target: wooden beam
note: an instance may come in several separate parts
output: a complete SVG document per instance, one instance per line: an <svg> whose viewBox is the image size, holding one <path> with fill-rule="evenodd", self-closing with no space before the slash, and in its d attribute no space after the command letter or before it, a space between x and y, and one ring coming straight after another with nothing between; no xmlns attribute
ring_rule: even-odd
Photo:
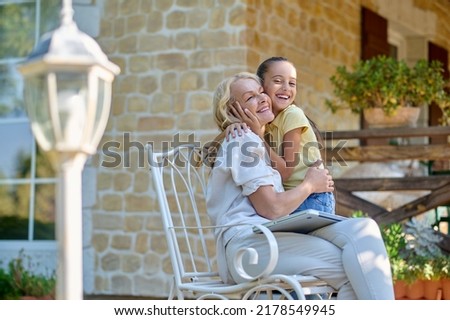
<svg viewBox="0 0 450 320"><path fill-rule="evenodd" d="M342 178L334 179L335 185L337 189L343 189L350 192L359 191L384 191L407 190L433 190L444 186L450 183L450 175L443 175L439 176L427 176L391 178L392 177L370 178Z"/></svg>
<svg viewBox="0 0 450 320"><path fill-rule="evenodd" d="M444 144L440 145L419 145L397 146L381 146L383 145L339 148L327 148L324 153L324 157L327 163L336 162L343 166L348 161L373 162L384 162L402 160L413 159L425 161L432 160L446 160L450 159L450 144Z"/></svg>
<svg viewBox="0 0 450 320"><path fill-rule="evenodd" d="M436 234L442 237L442 241L438 243L438 246L443 250L449 255L450 255L450 236L437 231L435 231L435 235Z"/></svg>
<svg viewBox="0 0 450 320"><path fill-rule="evenodd" d="M382 224L386 224L395 222L399 222L425 212L438 206L450 203L450 183L444 186L435 190L431 193L423 197L417 199L400 207L395 209L390 212L385 211L372 216L375 220Z"/></svg>
<svg viewBox="0 0 450 320"><path fill-rule="evenodd" d="M412 137L423 137L446 136L450 136L450 126L436 126L432 127L422 127L412 128L408 127L396 128L379 128L363 129L355 131L333 131L321 132L324 140L357 139L378 138L389 138Z"/></svg>
<svg viewBox="0 0 450 320"><path fill-rule="evenodd" d="M351 212L359 210L371 216L387 211L385 209L373 203L356 196L350 192L344 189L336 188L335 196L336 202L336 207L342 206L346 208ZM338 214L342 214L341 212L337 212Z"/></svg>

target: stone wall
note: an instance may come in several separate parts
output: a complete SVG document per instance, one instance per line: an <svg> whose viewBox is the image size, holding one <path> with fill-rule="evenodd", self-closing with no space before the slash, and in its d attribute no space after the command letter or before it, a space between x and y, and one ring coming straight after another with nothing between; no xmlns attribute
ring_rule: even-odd
<svg viewBox="0 0 450 320"><path fill-rule="evenodd" d="M360 6L364 5L379 13L401 22L411 13L420 19L405 19L412 29L422 29L417 23L425 17L427 37L450 50L450 35L448 2L441 0L434 1L404 0L401 5L394 1L346 0L306 1L272 0L261 1L251 0L102 0L100 33L97 41L112 60L123 70L115 80L111 116L97 155L91 159L89 166L94 169L96 192L94 204L84 210L85 226L90 232L85 242L85 291L89 294L101 294L167 297L170 280L171 267L143 145L152 141L157 149L166 141L172 141L178 132L184 141L194 132L195 139L204 142L215 136L217 132L211 116L212 91L221 79L238 71L255 71L259 62L272 55L285 55L298 67L299 81L299 95L297 101L323 130L358 129L359 119L346 113L332 115L324 106L323 100L330 96L332 89L328 80L338 64L351 65L359 59Z"/></svg>
<svg viewBox="0 0 450 320"><path fill-rule="evenodd" d="M101 145L110 142L120 142L120 147L110 150L119 152L122 158L118 165L112 164L112 158L101 152L93 159L92 166L97 167L97 203L91 211L92 243L95 254L93 294L125 294L151 296L167 296L170 281L171 267L153 188L151 184L147 162L142 145L152 141L158 150L164 141L173 141L178 132L182 141L195 132L195 139L203 141L211 139L217 132L212 121L211 112L212 93L217 83L227 75L246 69L246 47L241 35L245 28L245 5L235 1L141 1L137 0L117 1L105 1L99 42L111 59L121 67L122 73L115 81L111 117Z"/></svg>

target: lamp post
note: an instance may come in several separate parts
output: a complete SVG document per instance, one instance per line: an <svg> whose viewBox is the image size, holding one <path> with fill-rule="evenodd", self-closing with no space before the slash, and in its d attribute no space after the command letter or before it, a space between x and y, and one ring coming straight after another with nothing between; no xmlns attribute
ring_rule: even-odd
<svg viewBox="0 0 450 320"><path fill-rule="evenodd" d="M24 77L24 99L33 134L41 148L48 153L49 157L59 176L56 198L56 236L58 244L58 261L56 295L56 299L69 299L79 300L83 298L83 289L81 187L81 174L88 155L94 154L103 134L108 120L111 102L111 88L114 78L120 71L119 67L109 61L95 40L79 30L73 20L72 0L63 0L60 28L45 34L23 64L18 68Z"/></svg>

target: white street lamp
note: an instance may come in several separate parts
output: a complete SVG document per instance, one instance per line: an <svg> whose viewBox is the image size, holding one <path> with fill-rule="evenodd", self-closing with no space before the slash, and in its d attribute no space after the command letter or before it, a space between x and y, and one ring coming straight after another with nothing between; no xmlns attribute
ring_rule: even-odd
<svg viewBox="0 0 450 320"><path fill-rule="evenodd" d="M58 261L56 299L82 299L83 295L81 189L81 174L88 155L94 154L103 134L108 120L111 102L111 88L114 78L120 71L119 67L109 61L95 40L79 30L73 20L72 0L63 0L61 15L61 24L59 28L43 36L25 62L19 68L24 77L25 82L24 97L27 113L30 120L33 133L40 147L49 154L50 158L60 177L57 192L56 233L58 245Z"/></svg>

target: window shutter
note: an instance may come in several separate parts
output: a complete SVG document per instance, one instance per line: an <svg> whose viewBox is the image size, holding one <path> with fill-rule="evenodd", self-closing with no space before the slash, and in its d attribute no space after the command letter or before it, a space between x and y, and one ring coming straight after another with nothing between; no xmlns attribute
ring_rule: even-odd
<svg viewBox="0 0 450 320"><path fill-rule="evenodd" d="M446 49L432 43L433 42L428 42L428 61L436 60L440 61L443 65L444 71L443 75L445 79L449 79L448 60L448 52ZM442 115L442 111L440 109L437 105L433 103L429 107L429 125L434 126L439 125L439 119ZM440 137L432 139L432 143L437 143L437 138L442 143L446 143L446 139L443 137Z"/></svg>
<svg viewBox="0 0 450 320"><path fill-rule="evenodd" d="M388 21L384 18L376 13L362 6L361 11L361 59L366 60L379 55L384 55L389 56L388 29ZM370 141L370 139L361 139L361 145L374 144L384 144L385 141ZM361 128L366 128L367 126L362 115L360 121Z"/></svg>
<svg viewBox="0 0 450 320"><path fill-rule="evenodd" d="M389 56L388 31L388 22L385 18L366 8L362 7L361 12L361 60L369 59L375 56L380 55L384 55Z"/></svg>

